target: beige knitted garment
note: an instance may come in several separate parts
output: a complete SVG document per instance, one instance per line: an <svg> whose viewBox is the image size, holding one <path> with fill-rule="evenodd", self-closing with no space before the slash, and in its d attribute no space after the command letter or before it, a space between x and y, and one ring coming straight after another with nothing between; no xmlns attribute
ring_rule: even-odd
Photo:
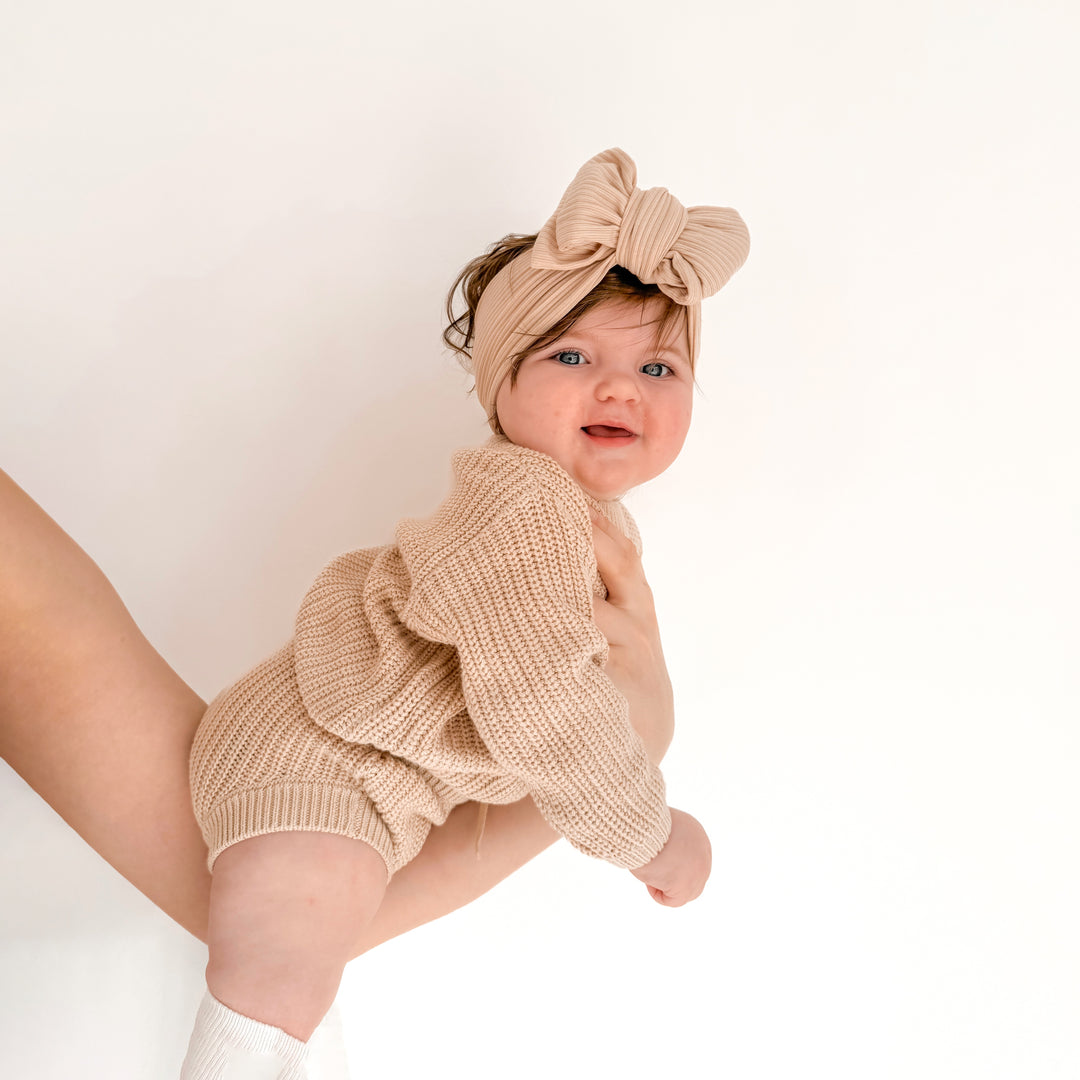
<svg viewBox="0 0 1080 1080"><path fill-rule="evenodd" d="M635 164L625 152L615 147L596 155L581 167L531 248L522 252L497 274L483 292L477 308L471 365L477 396L495 431L494 408L498 391L516 356L567 314L618 264L686 308L691 364L697 358L700 341L701 301L717 292L743 264L749 254L749 233L743 220L735 209L709 206L686 207L665 188L637 189Z"/></svg>
<svg viewBox="0 0 1080 1080"><path fill-rule="evenodd" d="M671 831L663 780L629 721L628 703L604 672L608 644L592 619L592 598L605 593L596 566L588 508L594 505L638 545L637 529L622 503L593 501L552 458L494 435L485 446L454 454L455 483L448 498L431 518L399 522L395 544L343 554L320 574L302 604L293 641L213 701L197 733L191 764L193 802L213 860L224 847L243 838L279 830L306 829L350 835L376 847L392 874L417 854L429 830L461 802L509 803L531 793L545 819L578 849L622 867L638 868L658 853Z"/></svg>

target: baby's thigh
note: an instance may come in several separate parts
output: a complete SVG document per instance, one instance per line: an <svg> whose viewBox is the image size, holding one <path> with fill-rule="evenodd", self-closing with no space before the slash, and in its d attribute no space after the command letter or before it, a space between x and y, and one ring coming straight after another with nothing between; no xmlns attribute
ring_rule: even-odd
<svg viewBox="0 0 1080 1080"><path fill-rule="evenodd" d="M236 1011L273 1025L306 1039L334 1000L344 965L358 950L358 942L386 893L387 871L383 858L365 842L339 835L299 831L263 834L228 846L216 859L212 879L208 941L210 953L206 980L213 995Z"/></svg>

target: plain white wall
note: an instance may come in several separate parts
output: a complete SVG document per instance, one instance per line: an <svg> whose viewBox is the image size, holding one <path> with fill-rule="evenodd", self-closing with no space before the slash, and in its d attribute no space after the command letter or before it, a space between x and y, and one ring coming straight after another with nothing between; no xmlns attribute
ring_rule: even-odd
<svg viewBox="0 0 1080 1080"><path fill-rule="evenodd" d="M678 699L680 728L666 768L672 802L699 815L714 838L715 876L703 899L679 912L658 909L626 874L557 848L475 906L379 950L350 969L341 995L358 1077L655 1076L738 1078L1070 1078L1080 1070L1076 851L1078 524L1076 408L1077 9L1063 2L594 2L369 4L40 0L6 10L0 50L0 462L101 562L155 645L206 696L279 644L313 573L339 550L386 541L397 517L429 513L446 488L448 452L487 435L466 379L440 346L442 296L460 265L504 232L537 229L586 157L617 144L637 159L642 186L665 185L686 202L737 206L753 233L751 261L707 310L695 428L678 465L629 501L641 524ZM7 769L0 776L0 1075L18 1078L173 1077L201 989L202 950L98 859Z"/></svg>

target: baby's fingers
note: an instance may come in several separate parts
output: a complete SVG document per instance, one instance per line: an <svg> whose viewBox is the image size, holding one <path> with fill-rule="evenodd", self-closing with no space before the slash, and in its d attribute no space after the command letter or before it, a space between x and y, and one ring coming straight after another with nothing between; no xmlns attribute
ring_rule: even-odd
<svg viewBox="0 0 1080 1080"><path fill-rule="evenodd" d="M672 907L681 906L682 901L678 901L662 890L652 886L647 886L648 891L652 899L663 906Z"/></svg>
<svg viewBox="0 0 1080 1080"><path fill-rule="evenodd" d="M663 906L672 908L681 907L699 897L705 888L704 883L688 892L683 890L667 892L657 887L648 884L647 888L652 899Z"/></svg>

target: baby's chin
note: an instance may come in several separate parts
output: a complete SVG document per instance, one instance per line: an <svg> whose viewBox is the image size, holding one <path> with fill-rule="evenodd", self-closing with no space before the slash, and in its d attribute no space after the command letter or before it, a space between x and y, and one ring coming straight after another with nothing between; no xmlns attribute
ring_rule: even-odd
<svg viewBox="0 0 1080 1080"><path fill-rule="evenodd" d="M573 469L567 470L580 487L590 496L602 502L619 500L629 493L658 476L665 470L661 468L655 469L612 469L612 476L588 470L577 472Z"/></svg>
<svg viewBox="0 0 1080 1080"><path fill-rule="evenodd" d="M624 483L620 484L612 484L599 481L594 478L585 478L576 476L571 472L572 476L585 493L597 501L604 502L615 501L620 499L637 485Z"/></svg>

